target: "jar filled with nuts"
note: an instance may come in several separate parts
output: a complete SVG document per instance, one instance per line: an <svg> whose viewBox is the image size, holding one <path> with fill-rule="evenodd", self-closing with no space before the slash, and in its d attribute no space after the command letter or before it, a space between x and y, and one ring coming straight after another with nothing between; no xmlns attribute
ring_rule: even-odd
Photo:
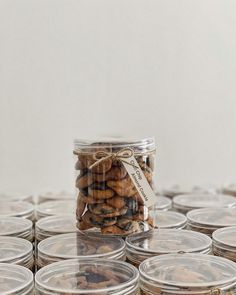
<svg viewBox="0 0 236 295"><path fill-rule="evenodd" d="M202 254L167 254L156 257L150 258L141 263L139 270L140 270L140 286L142 295L224 295L235 295L236 277L236 264L233 262L224 258Z"/></svg>
<svg viewBox="0 0 236 295"><path fill-rule="evenodd" d="M46 239L42 241L38 244L37 267L40 268L51 263L56 262L67 259L86 258L92 259L99 258L112 259L121 260L125 260L125 243L123 239L116 237L107 237L103 239L98 238L93 236L86 235L79 233L70 233L66 234L62 234L52 237Z"/></svg>
<svg viewBox="0 0 236 295"><path fill-rule="evenodd" d="M4 263L0 263L0 294L3 295L33 295L34 293L34 281L33 274L31 271L24 267L17 265L8 264Z"/></svg>
<svg viewBox="0 0 236 295"><path fill-rule="evenodd" d="M83 231L90 230L94 230L102 234L126 236L135 232L141 231L148 226L152 226L152 219L150 218L148 208L154 205L156 201L156 197L152 189L155 157L155 143L153 137L141 140L122 140L112 139L101 141L87 141L79 140L75 141L74 153L76 157L76 162L75 166L76 172L77 204L77 224L79 229Z"/></svg>
<svg viewBox="0 0 236 295"><path fill-rule="evenodd" d="M138 286L139 275L138 270L133 266L124 262L113 260L95 259L91 260L87 259L70 260L57 262L44 267L37 272L35 278L35 295L57 295L59 294L74 295L78 294L83 295L85 294L90 295L139 295L139 284Z"/></svg>
<svg viewBox="0 0 236 295"><path fill-rule="evenodd" d="M185 253L200 253L209 254L211 251L212 240L209 237L203 234L192 231L187 230L169 229L154 229L149 232L134 234L126 238L126 242L127 250L126 249L127 260L134 265L138 267L141 262L151 257L166 254L170 254L182 252Z"/></svg>

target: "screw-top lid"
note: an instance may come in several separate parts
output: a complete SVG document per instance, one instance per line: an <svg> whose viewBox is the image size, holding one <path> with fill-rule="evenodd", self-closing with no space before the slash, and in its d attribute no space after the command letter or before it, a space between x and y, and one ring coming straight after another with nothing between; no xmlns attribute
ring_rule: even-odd
<svg viewBox="0 0 236 295"><path fill-rule="evenodd" d="M203 226L207 228L208 227L216 228L232 226L236 226L236 208L221 208L219 211L219 208L204 208L202 209L196 209L189 212L187 214L188 223L192 225L193 224Z"/></svg>
<svg viewBox="0 0 236 295"><path fill-rule="evenodd" d="M159 287L160 293L161 294L161 290L165 290L169 295L168 291L172 294L193 294L194 291L197 294L205 294L205 291L212 290L208 294L219 294L212 292L217 289L224 289L236 283L236 264L224 258L201 254L168 254L150 258L141 263L140 267L141 285L141 290L144 285L152 287ZM197 293L198 290L201 293Z"/></svg>
<svg viewBox="0 0 236 295"><path fill-rule="evenodd" d="M0 192L0 202L5 202L24 201L33 202L33 196L15 192L8 193Z"/></svg>
<svg viewBox="0 0 236 295"><path fill-rule="evenodd" d="M122 239L118 238L111 238L107 237L102 239L92 236L88 236L80 233L70 233L68 234L63 234L48 238L42 241L38 245L38 259L41 265L41 260L44 260L43 264L46 264L65 259L82 258L120 258L122 251L124 257L125 243Z"/></svg>
<svg viewBox="0 0 236 295"><path fill-rule="evenodd" d="M10 237L1 236L0 239L0 263L14 263L18 264L23 258L34 255L32 253L33 248L32 243L22 238Z"/></svg>
<svg viewBox="0 0 236 295"><path fill-rule="evenodd" d="M190 194L192 191L193 190L189 187L185 187L178 185L174 185L172 186L171 186L167 188L163 189L163 194L168 197L173 198L175 196L185 194Z"/></svg>
<svg viewBox="0 0 236 295"><path fill-rule="evenodd" d="M175 228L182 228L186 225L187 221L187 220L186 216L180 213L172 211L167 211L155 210L157 211L152 211L149 213L153 216L154 220L155 227L160 228L164 228L168 229Z"/></svg>
<svg viewBox="0 0 236 295"><path fill-rule="evenodd" d="M210 238L203 234L196 232L187 230L169 229L155 229L145 233L134 234L126 239L126 243L128 250L134 250L142 253L157 254L157 255L161 254L172 253L185 252L192 253L196 252L207 253L210 251L212 242Z"/></svg>
<svg viewBox="0 0 236 295"><path fill-rule="evenodd" d="M227 207L231 207L236 206L236 201L235 197L227 195L221 194L199 194L193 193L195 194L191 194L179 195L173 198L173 206L175 209L179 209L187 212L193 209L204 208L209 208L220 207L218 208Z"/></svg>
<svg viewBox="0 0 236 295"><path fill-rule="evenodd" d="M234 182L233 184L229 184L224 186L222 189L223 192L227 194L229 194L235 196L236 196L236 185Z"/></svg>
<svg viewBox="0 0 236 295"><path fill-rule="evenodd" d="M216 230L213 234L212 236L213 240L213 243L218 245L219 246L223 249L228 250L234 250L235 253L236 251L236 226L232 227L228 227Z"/></svg>
<svg viewBox="0 0 236 295"><path fill-rule="evenodd" d="M33 273L29 270L26 268L21 266L3 263L0 263L0 294L3 295L10 295L14 294L19 295L28 295L32 294L34 284L33 283Z"/></svg>
<svg viewBox="0 0 236 295"><path fill-rule="evenodd" d="M67 200L69 201L63 200L59 200L61 201L49 201L42 203L37 206L36 213L38 219L43 217L55 215L62 215L75 214L76 206L76 202L72 200Z"/></svg>
<svg viewBox="0 0 236 295"><path fill-rule="evenodd" d="M31 203L27 202L9 202L3 201L1 202L0 211L0 217L12 216L13 217L25 217L25 218L31 215L34 211L34 207Z"/></svg>
<svg viewBox="0 0 236 295"><path fill-rule="evenodd" d="M171 208L172 206L172 201L168 198L164 196L161 196L157 195L157 200L154 206L155 209L158 210L167 210Z"/></svg>
<svg viewBox="0 0 236 295"><path fill-rule="evenodd" d="M54 263L43 268L38 271L35 277L36 289L38 292L54 294L89 294L93 295L97 294L116 295L131 295L138 291L138 282L139 274L137 269L133 266L124 262L100 259L79 259L77 260L68 260Z"/></svg>
<svg viewBox="0 0 236 295"><path fill-rule="evenodd" d="M26 232L31 232L32 230L33 224L30 220L18 217L0 217L0 236L18 236L23 234Z"/></svg>
<svg viewBox="0 0 236 295"><path fill-rule="evenodd" d="M60 191L62 192L49 192L43 193L38 196L38 203L41 203L46 201L50 201L67 200L74 200L75 198L75 194L70 193L65 191Z"/></svg>

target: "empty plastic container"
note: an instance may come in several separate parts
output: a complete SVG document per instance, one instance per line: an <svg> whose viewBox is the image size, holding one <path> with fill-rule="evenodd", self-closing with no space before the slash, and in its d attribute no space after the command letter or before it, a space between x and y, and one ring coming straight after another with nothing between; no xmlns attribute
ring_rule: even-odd
<svg viewBox="0 0 236 295"><path fill-rule="evenodd" d="M34 237L33 228L33 224L31 220L26 219L18 217L0 217L0 236L9 236L23 238L27 240L32 242Z"/></svg>

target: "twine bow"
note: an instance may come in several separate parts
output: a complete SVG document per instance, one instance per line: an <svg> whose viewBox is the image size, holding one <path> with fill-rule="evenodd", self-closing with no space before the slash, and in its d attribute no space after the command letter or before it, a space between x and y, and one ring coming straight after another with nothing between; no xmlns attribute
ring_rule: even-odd
<svg viewBox="0 0 236 295"><path fill-rule="evenodd" d="M91 169L96 166L98 165L102 162L108 159L116 160L120 160L119 161L127 164L132 166L137 169L139 168L136 165L124 160L130 158L135 155L133 149L129 148L124 148L115 153L103 151L98 151L93 155L93 159L97 161L88 168Z"/></svg>

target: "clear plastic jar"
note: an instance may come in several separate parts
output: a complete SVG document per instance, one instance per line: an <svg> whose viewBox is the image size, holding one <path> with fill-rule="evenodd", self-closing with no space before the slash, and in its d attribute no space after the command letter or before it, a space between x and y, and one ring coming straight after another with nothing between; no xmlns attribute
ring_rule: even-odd
<svg viewBox="0 0 236 295"><path fill-rule="evenodd" d="M33 224L31 220L26 219L18 217L0 217L0 236L10 236L14 237L23 238L31 242L32 242L34 237L33 228Z"/></svg>
<svg viewBox="0 0 236 295"><path fill-rule="evenodd" d="M71 214L75 214L76 210L75 208L76 206L76 202L72 200L67 200L69 201L63 200L59 200L61 201L49 201L39 204L36 208L36 220L38 220L44 217L47 217L57 215L59 216Z"/></svg>
<svg viewBox="0 0 236 295"><path fill-rule="evenodd" d="M186 224L187 224L187 220L186 216L180 213L172 211L165 211L158 210L154 211L151 211L150 214L152 216L153 220L154 227L161 229L181 229L185 228Z"/></svg>
<svg viewBox="0 0 236 295"><path fill-rule="evenodd" d="M233 197L228 195L218 194L203 194L193 193L195 194L191 194L179 195L173 198L173 208L177 211L184 214L194 209L205 208L221 208L226 207L224 208L236 207L236 199Z"/></svg>
<svg viewBox="0 0 236 295"><path fill-rule="evenodd" d="M148 258L159 255L183 252L188 253L200 253L209 254L211 251L212 240L209 237L203 234L192 231L186 230L170 229L154 229L149 232L143 233L134 234L126 238L126 242L127 250L126 249L127 260L135 266L138 267L140 263Z"/></svg>
<svg viewBox="0 0 236 295"><path fill-rule="evenodd" d="M3 295L33 295L34 293L34 282L33 273L29 270L26 268L21 266L3 263L0 263L0 294Z"/></svg>
<svg viewBox="0 0 236 295"><path fill-rule="evenodd" d="M20 217L29 219L33 221L34 221L34 207L31 203L23 201L21 202L14 201L10 202L6 201L2 201L1 203L0 201L0 217Z"/></svg>
<svg viewBox="0 0 236 295"><path fill-rule="evenodd" d="M236 184L228 184L230 185L226 185L222 188L222 192L225 194L231 195L235 197L236 195Z"/></svg>
<svg viewBox="0 0 236 295"><path fill-rule="evenodd" d="M224 295L231 295L235 294L236 278L236 264L224 258L214 256L201 254L169 254L151 258L150 258L141 263L139 270L140 270L140 286L142 295Z"/></svg>
<svg viewBox="0 0 236 295"><path fill-rule="evenodd" d="M96 228L103 234L126 236L132 233L140 231L140 222L145 223L152 223L148 214L148 209L143 200L136 187L137 181L145 177L149 185L145 186L149 188L153 185L153 178L155 155L155 143L153 138L138 140L124 140L115 138L102 141L85 141L81 140L75 141L75 146L74 153L76 157L76 162L75 166L76 174L76 187L78 191L77 210L78 228L81 230L87 230L92 228ZM132 173L136 178L134 182L129 175L125 166L131 158L133 155L141 169L136 171L137 167L131 160L127 166L133 168ZM140 171L145 175L143 176L139 173Z"/></svg>
<svg viewBox="0 0 236 295"><path fill-rule="evenodd" d="M71 215L54 216L46 217L42 218L36 222L35 227L35 236L37 241L40 241L53 236L60 234L68 233L77 232L78 230L76 226L76 219L75 215L69 214Z"/></svg>
<svg viewBox="0 0 236 295"><path fill-rule="evenodd" d="M69 200L75 200L75 195L71 193L64 191L60 191L62 192L56 192L58 193L53 192L49 192L43 193L38 196L38 204L49 201Z"/></svg>
<svg viewBox="0 0 236 295"><path fill-rule="evenodd" d="M102 239L91 236L86 235L79 233L70 233L68 234L64 234L48 238L42 241L38 245L38 251L37 264L38 268L40 268L51 263L56 262L62 260L80 258L87 258L91 259L96 258L112 259L121 260L125 260L125 242L121 238L117 238L109 237Z"/></svg>
<svg viewBox="0 0 236 295"><path fill-rule="evenodd" d="M210 236L211 236L214 231L218 229L223 227L236 226L236 208L205 208L201 209L196 209L191 211L187 213L188 225L189 229L204 233Z"/></svg>
<svg viewBox="0 0 236 295"><path fill-rule="evenodd" d="M8 193L0 192L0 202L6 201L9 202L22 201L20 202L24 201L32 203L34 203L34 196L32 195L23 194L14 192L15 193L11 192L13 193Z"/></svg>
<svg viewBox="0 0 236 295"><path fill-rule="evenodd" d="M38 271L35 277L35 295L56 295L60 294L73 295L77 294L84 295L139 295L139 285L138 287L139 273L135 267L124 262L112 260L96 259L80 259L76 260L70 260L54 263L45 267Z"/></svg>
<svg viewBox="0 0 236 295"><path fill-rule="evenodd" d="M192 189L191 188L183 187L179 185L173 185L173 186L166 188L162 190L163 195L172 199L173 198L178 195L187 194L188 194L192 193Z"/></svg>
<svg viewBox="0 0 236 295"><path fill-rule="evenodd" d="M19 265L23 266L32 270L34 269L33 244L28 241L24 239L12 237L7 237L1 236L0 239L0 263L10 263Z"/></svg>
<svg viewBox="0 0 236 295"><path fill-rule="evenodd" d="M216 230L212 235L213 243L213 252L215 255L223 257L231 260L235 262L236 262L236 226L232 227L229 227L221 229Z"/></svg>
<svg viewBox="0 0 236 295"><path fill-rule="evenodd" d="M164 196L157 195L157 201L155 205L154 206L154 210L161 210L166 211L170 209L171 209L172 205L172 201L168 198Z"/></svg>

